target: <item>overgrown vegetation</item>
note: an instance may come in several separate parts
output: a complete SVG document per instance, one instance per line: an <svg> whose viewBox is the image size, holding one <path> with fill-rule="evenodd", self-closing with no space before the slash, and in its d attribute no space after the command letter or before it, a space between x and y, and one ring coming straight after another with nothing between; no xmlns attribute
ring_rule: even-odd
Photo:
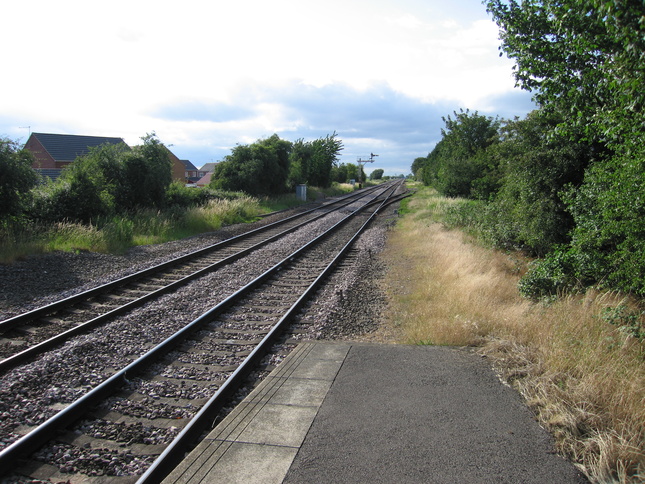
<svg viewBox="0 0 645 484"><path fill-rule="evenodd" d="M412 168L416 177L445 195L464 197L476 201L453 212L453 222L467 227L499 248L520 249L538 258L520 284L523 295L538 299L594 286L645 297L645 141L645 22L645 3L602 0L524 0L490 0L484 3L501 29L502 51L515 60L517 85L532 92L539 107L524 119L501 120L462 110L446 118L441 140L428 156L415 159Z"/></svg>
<svg viewBox="0 0 645 484"><path fill-rule="evenodd" d="M346 184L347 165L337 165L337 156L343 145L335 134L310 142L299 140L294 143L281 139L276 135L249 145L238 145L218 168L210 188L187 188L184 183L171 181L171 164L168 151L153 133L144 137L141 145L131 149L125 145L106 145L95 148L69 165L55 182L41 178L31 167L33 159L30 153L11 140L0 139L0 262L9 262L26 255L56 250L79 251L122 252L134 245L159 243L217 229L224 225L254 220L260 214L292 207L302 203L293 193L293 184L317 182L321 187L309 186L308 199L313 200L354 190L354 186Z"/></svg>
<svg viewBox="0 0 645 484"><path fill-rule="evenodd" d="M406 204L403 216L389 236L384 258L389 262L386 283L389 301L387 336L403 343L472 346L491 359L502 377L521 392L542 423L555 437L558 450L579 466L594 483L642 483L645 476L645 350L643 315L638 299L617 292L592 290L536 302L523 297L516 290L531 261L522 252L495 249L481 244L463 231L449 228L445 222L451 219L451 212L462 212L460 206L469 207L474 202L461 198L445 198L426 186L420 188Z"/></svg>
<svg viewBox="0 0 645 484"><path fill-rule="evenodd" d="M301 139L293 143L281 139L275 134L270 137L248 145L237 145L224 160L216 165L211 184L212 188L236 191L242 191L255 196L283 194L293 189L296 185L305 183L326 188L330 187L333 181L342 181L332 179L332 171L337 162L339 153L344 147L335 133L324 138L308 142Z"/></svg>

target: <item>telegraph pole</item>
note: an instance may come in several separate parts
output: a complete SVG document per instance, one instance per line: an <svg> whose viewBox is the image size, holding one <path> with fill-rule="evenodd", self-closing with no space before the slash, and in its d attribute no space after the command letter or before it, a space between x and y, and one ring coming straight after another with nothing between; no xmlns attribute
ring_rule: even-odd
<svg viewBox="0 0 645 484"><path fill-rule="evenodd" d="M366 163L373 163L375 157L380 156L377 154L371 153L369 159L363 159L359 157L357 160L357 162L359 166L359 171L358 175L359 179L359 188L362 188L362 178L361 174L363 171L363 165Z"/></svg>

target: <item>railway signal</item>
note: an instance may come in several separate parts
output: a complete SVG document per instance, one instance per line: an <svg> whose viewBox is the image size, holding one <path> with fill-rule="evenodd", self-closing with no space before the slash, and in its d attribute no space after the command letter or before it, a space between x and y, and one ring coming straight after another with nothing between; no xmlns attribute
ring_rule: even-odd
<svg viewBox="0 0 645 484"><path fill-rule="evenodd" d="M358 166L359 164L359 171L358 175L359 181L359 188L362 188L362 181L363 165L366 163L373 163L375 157L379 156L378 154L370 153L370 155L369 159L363 159L359 157L357 160Z"/></svg>

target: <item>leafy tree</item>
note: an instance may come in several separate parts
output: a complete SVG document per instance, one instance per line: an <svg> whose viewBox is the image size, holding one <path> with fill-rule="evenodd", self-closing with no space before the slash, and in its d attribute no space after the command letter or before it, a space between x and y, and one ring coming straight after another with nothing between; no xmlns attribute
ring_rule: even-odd
<svg viewBox="0 0 645 484"><path fill-rule="evenodd" d="M30 189L34 186L38 178L37 174L31 167L33 159L31 154L26 150L21 150L15 141L0 138L0 222L12 218L17 218L21 216L28 198Z"/></svg>
<svg viewBox="0 0 645 484"><path fill-rule="evenodd" d="M143 144L134 148L130 151L124 152L122 169L124 186L122 192L123 208L127 210L138 208L164 208L166 192L172 181L172 165L167 148L163 145L153 133L142 137Z"/></svg>
<svg viewBox="0 0 645 484"><path fill-rule="evenodd" d="M574 139L582 135L597 154L587 168L582 185L570 188L565 199L574 221L571 244L566 249L568 265L579 280L645 295L645 268L640 257L645 246L644 212L641 202L645 163L645 125L642 114L645 109L645 3L641 1L619 0L523 0L520 4L515 0L488 0L487 8L501 28L502 50L516 61L516 78L518 85L533 92L536 100L548 113L557 113L561 118L558 131Z"/></svg>
<svg viewBox="0 0 645 484"><path fill-rule="evenodd" d="M332 171L338 159L338 155L343 148L342 142L337 139L337 135L334 131L334 134L309 142L299 139L293 145L290 154L290 159L289 186L301 183L308 183L314 186L325 187L330 187L332 180Z"/></svg>
<svg viewBox="0 0 645 484"><path fill-rule="evenodd" d="M297 139L292 145L289 157L290 163L287 185L292 188L296 185L307 183L309 176L309 161L313 155L312 144L301 139Z"/></svg>
<svg viewBox="0 0 645 484"><path fill-rule="evenodd" d="M642 113L645 109L645 21L645 3L638 0L533 0L487 0L487 8L500 27L503 52L516 61L515 74L518 85L535 93L535 99L541 105L564 116L561 128L569 132L576 130L584 133L589 141L606 142L616 150L629 150L641 143L645 128L642 122Z"/></svg>
<svg viewBox="0 0 645 484"><path fill-rule="evenodd" d="M384 172L384 170L382 169L374 169L370 174L370 180L381 180L383 176Z"/></svg>
<svg viewBox="0 0 645 484"><path fill-rule="evenodd" d="M212 178L211 188L233 191L243 191L252 195L268 195L284 193L287 191L287 181L289 173L289 154L291 147L291 142L279 138L277 133L268 138L261 140L249 145L237 145L224 160L216 165Z"/></svg>
<svg viewBox="0 0 645 484"><path fill-rule="evenodd" d="M332 171L331 176L333 182L342 183L346 183L349 178L348 175L348 167L346 163L342 163L337 166L332 167Z"/></svg>
<svg viewBox="0 0 645 484"><path fill-rule="evenodd" d="M488 199L496 190L500 176L494 161L486 155L485 150L496 142L500 123L498 119L480 115L476 112L472 113L468 110L455 113L455 118L447 117L442 118L446 126L442 131L442 138L429 155L423 169L423 177L424 183L434 186L441 193L450 197L458 196Z"/></svg>
<svg viewBox="0 0 645 484"><path fill-rule="evenodd" d="M427 157L417 157L413 162L411 166L411 171L416 180L423 180L423 168L427 161Z"/></svg>
<svg viewBox="0 0 645 484"><path fill-rule="evenodd" d="M342 140L337 139L337 135L334 131L333 135L328 135L324 138L314 139L313 146L314 155L312 161L310 172L310 183L315 186L328 187L331 185L331 171L333 166L337 163L339 155L343 148Z"/></svg>
<svg viewBox="0 0 645 484"><path fill-rule="evenodd" d="M504 164L505 170L501 188L490 205L487 230L498 245L524 248L536 255L543 255L552 250L556 245L568 242L574 222L563 196L563 190L581 186L585 169L594 155L592 148L584 143L572 141L554 132L560 119L540 110L535 110L524 119L508 122L500 131L502 141L488 149L488 155L499 160L498 164Z"/></svg>
<svg viewBox="0 0 645 484"><path fill-rule="evenodd" d="M351 163L347 163L346 165L347 169L347 177L345 181L354 180L358 180L359 176L359 166L356 164Z"/></svg>

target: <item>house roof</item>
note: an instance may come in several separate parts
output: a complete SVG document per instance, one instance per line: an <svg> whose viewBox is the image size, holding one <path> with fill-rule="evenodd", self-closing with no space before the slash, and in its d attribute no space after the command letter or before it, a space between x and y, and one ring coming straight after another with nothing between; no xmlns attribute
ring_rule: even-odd
<svg viewBox="0 0 645 484"><path fill-rule="evenodd" d="M200 171L209 172L213 172L215 167L216 163L206 163L201 167Z"/></svg>
<svg viewBox="0 0 645 484"><path fill-rule="evenodd" d="M209 172L195 183L199 186L206 186L210 184L212 173Z"/></svg>
<svg viewBox="0 0 645 484"><path fill-rule="evenodd" d="M104 144L125 144L123 138L74 135L67 135L43 133L31 133L38 140L49 154L57 161L73 161L78 157L87 154L90 148L97 147Z"/></svg>
<svg viewBox="0 0 645 484"><path fill-rule="evenodd" d="M58 168L54 168L46 169L37 168L36 171L42 175L44 177L50 178L50 179L55 181L61 174L62 170L62 169Z"/></svg>
<svg viewBox="0 0 645 484"><path fill-rule="evenodd" d="M193 163L188 160L180 160L184 165L187 171L188 170L193 171L197 171L197 169L194 165Z"/></svg>

